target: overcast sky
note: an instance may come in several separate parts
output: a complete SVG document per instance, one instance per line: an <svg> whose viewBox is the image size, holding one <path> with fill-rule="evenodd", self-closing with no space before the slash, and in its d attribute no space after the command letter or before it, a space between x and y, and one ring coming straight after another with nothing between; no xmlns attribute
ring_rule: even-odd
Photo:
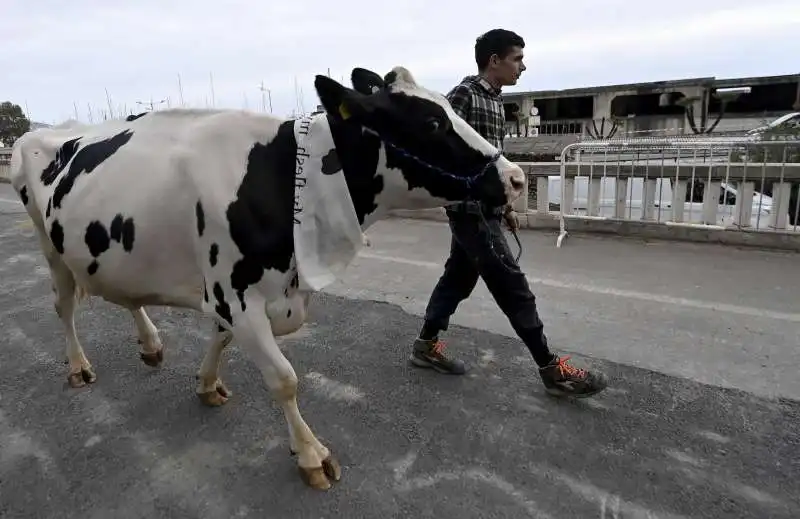
<svg viewBox="0 0 800 519"><path fill-rule="evenodd" d="M398 63L409 68L421 84L443 92L475 69L472 47L478 34L497 26L514 30L526 38L527 71L513 90L534 90L706 76L728 77L800 73L800 0L672 0L668 2L635 0L497 0L494 4L472 0L407 1L321 0L132 1L112 0L4 0L0 5L0 100L8 99L23 106L34 120L51 123L74 117L74 103L85 121L90 104L96 114L107 107L106 88L115 111L124 105L141 112L138 101L169 99L173 107L179 104L178 74L182 79L184 103L198 108L212 103L210 73L213 77L215 106L261 108L260 81L271 89L274 112L285 116L296 106L294 77L302 89L305 111L313 110L318 102L313 87L313 75L330 71L333 78L348 80L351 69L359 65L383 74Z"/></svg>

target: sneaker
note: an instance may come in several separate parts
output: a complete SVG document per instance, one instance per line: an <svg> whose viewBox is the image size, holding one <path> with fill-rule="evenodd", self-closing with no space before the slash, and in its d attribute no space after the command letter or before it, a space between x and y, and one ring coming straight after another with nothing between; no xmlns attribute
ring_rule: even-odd
<svg viewBox="0 0 800 519"><path fill-rule="evenodd" d="M551 363L538 369L547 392L554 396L573 396L579 398L588 397L596 394L607 388L607 382L603 374L592 373L586 370L573 367L567 362L570 356L560 357L556 355Z"/></svg>
<svg viewBox="0 0 800 519"><path fill-rule="evenodd" d="M412 353L409 360L414 366L433 369L440 373L461 375L467 371L465 365L461 360L448 358L444 352L445 346L444 342L438 339L424 340L419 338L415 340Z"/></svg>

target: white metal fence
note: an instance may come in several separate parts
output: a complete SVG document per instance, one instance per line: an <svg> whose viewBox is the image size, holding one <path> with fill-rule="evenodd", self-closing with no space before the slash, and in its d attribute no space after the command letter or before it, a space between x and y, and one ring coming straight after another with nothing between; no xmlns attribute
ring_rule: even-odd
<svg viewBox="0 0 800 519"><path fill-rule="evenodd" d="M3 182L3 180L8 180L10 176L10 170L11 148L4 148L0 147L0 182Z"/></svg>
<svg viewBox="0 0 800 519"><path fill-rule="evenodd" d="M522 163L529 171L529 206L534 212L551 214L558 217L561 231L557 243L559 247L567 233L568 222L578 219L638 222L676 226L688 226L715 229L732 229L779 233L800 233L800 140L760 141L747 137L676 137L586 141L569 145L563 150L560 163Z"/></svg>

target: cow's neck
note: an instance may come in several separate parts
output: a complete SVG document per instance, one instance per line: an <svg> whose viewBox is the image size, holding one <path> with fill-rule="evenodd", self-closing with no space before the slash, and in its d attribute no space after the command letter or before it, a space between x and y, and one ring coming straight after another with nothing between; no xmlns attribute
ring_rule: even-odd
<svg viewBox="0 0 800 519"><path fill-rule="evenodd" d="M382 206L380 196L385 187L383 176L378 174L382 143L378 137L372 134L364 132L361 128L354 125L347 125L328 116L329 125L351 198L362 229L366 229L386 214L387 208Z"/></svg>

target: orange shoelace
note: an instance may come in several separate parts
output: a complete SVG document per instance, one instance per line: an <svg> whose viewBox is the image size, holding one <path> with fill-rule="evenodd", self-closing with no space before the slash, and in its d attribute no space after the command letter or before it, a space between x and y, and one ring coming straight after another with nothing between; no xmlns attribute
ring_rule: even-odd
<svg viewBox="0 0 800 519"><path fill-rule="evenodd" d="M445 342L441 340L438 340L432 345L431 350L433 354L443 357L444 355L444 351L446 347Z"/></svg>
<svg viewBox="0 0 800 519"><path fill-rule="evenodd" d="M586 377L586 370L577 368L571 365L567 362L571 357L569 356L559 357L558 365L562 375L566 377L571 376L582 378Z"/></svg>

